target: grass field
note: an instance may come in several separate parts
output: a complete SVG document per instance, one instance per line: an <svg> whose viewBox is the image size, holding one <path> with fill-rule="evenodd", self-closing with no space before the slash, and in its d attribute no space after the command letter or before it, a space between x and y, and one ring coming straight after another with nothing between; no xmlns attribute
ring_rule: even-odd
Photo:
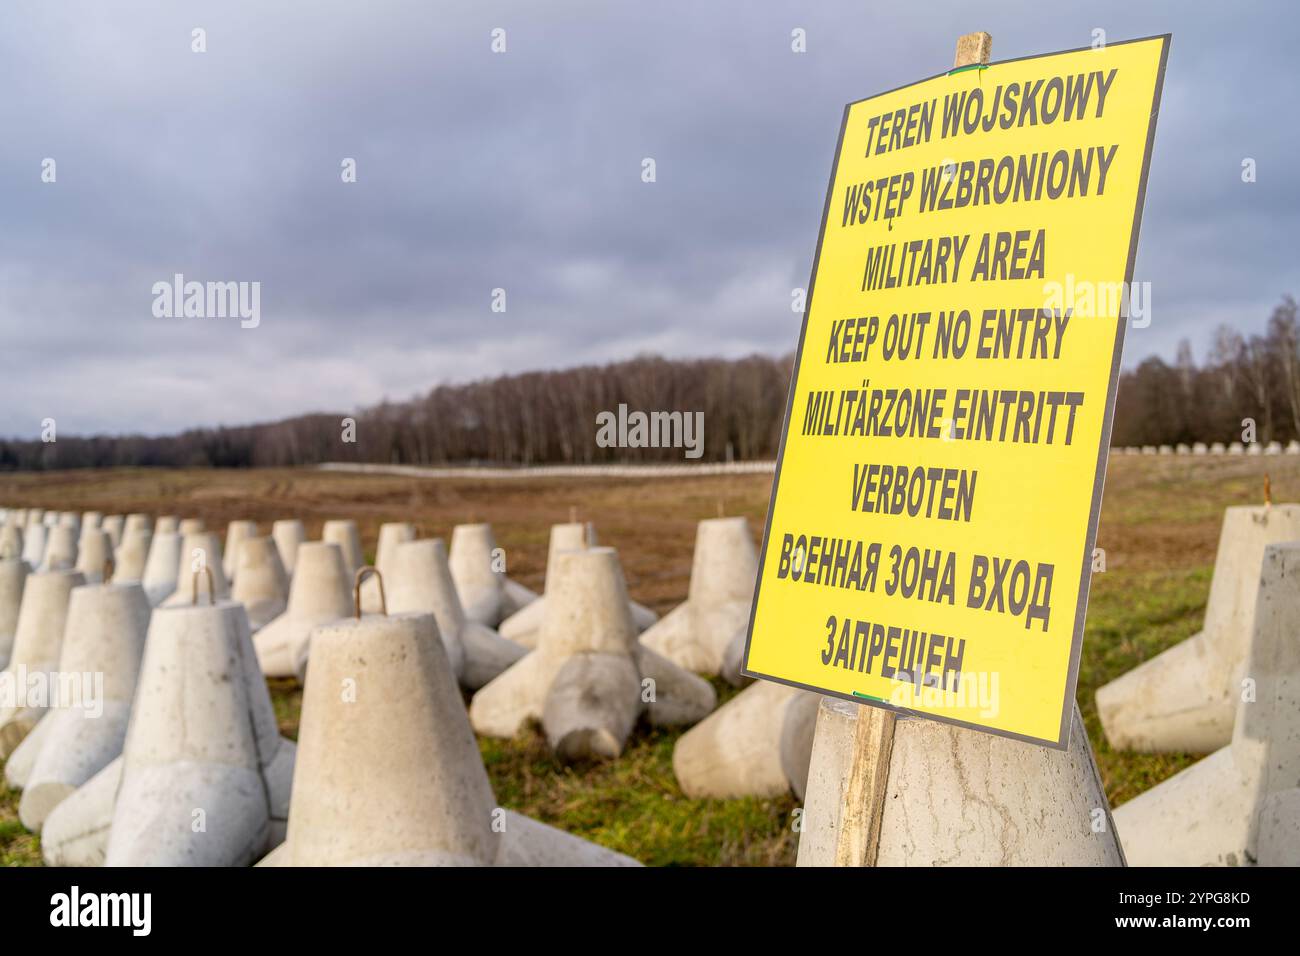
<svg viewBox="0 0 1300 956"><path fill-rule="evenodd" d="M368 554L373 552L379 523L391 520L413 521L423 536L446 536L457 522L491 521L513 577L539 590L550 524L577 516L594 522L602 542L618 547L632 596L663 614L686 596L696 521L719 513L744 514L760 534L771 488L767 476L689 478L472 481L300 471L115 471L0 475L0 503L78 511L167 513L201 517L215 530L236 518L253 518L264 525L283 517L302 517L312 538L329 517L357 519ZM1200 628L1224 506L1261 503L1264 472L1270 475L1275 501L1300 501L1300 457L1114 456L1110 464L1098 544L1106 553L1106 572L1093 577L1078 697L1108 795L1116 806L1191 763L1191 755L1140 755L1112 752L1103 740L1092 697L1097 687ZM480 741L499 803L656 865L790 865L795 860L794 799L721 801L687 799L678 788L670 764L677 733L641 728L618 762L569 769L553 759L536 729L510 742ZM0 797L0 864L40 864L39 843L18 824L16 791ZM272 694L283 732L295 737L300 695L292 681L273 681ZM718 683L721 700L735 692Z"/></svg>

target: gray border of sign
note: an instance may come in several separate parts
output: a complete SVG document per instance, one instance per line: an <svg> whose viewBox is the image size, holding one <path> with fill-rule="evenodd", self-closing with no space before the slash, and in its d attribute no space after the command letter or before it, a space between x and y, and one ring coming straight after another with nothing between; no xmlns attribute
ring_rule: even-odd
<svg viewBox="0 0 1300 956"><path fill-rule="evenodd" d="M1106 408L1100 439L1088 530L1086 538L1067 684L1057 739L1038 738L937 715L897 707L881 701L847 695L753 671L748 667L749 655L773 515L797 386L797 380L811 309L816 278L849 112L853 106L951 74L950 70L845 104L807 294L808 309L805 313L794 364L764 534L741 671L744 675L842 699L864 706L875 706L903 716L933 720L1060 750L1067 750L1073 704L1076 693L1091 575L1092 554L1095 547L1124 339L1128 321L1127 304L1122 307L1112 358ZM1162 48L1155 81L1152 108L1137 194L1125 274L1125 289L1131 286L1155 133L1172 33L1167 33L1109 43L1107 47L1160 40ZM989 67L1045 57L1088 51L1089 46L990 62Z"/></svg>

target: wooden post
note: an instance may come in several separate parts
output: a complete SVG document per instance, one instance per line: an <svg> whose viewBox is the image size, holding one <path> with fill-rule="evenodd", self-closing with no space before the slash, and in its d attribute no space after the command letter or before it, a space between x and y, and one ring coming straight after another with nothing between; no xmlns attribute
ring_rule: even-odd
<svg viewBox="0 0 1300 956"><path fill-rule="evenodd" d="M810 849L808 862L815 865L856 866L874 866L877 860L895 726L897 718L892 712L876 707L858 706L855 713L846 712L839 702L828 699L823 701L818 717L817 734L827 733L839 737L839 741L823 741L823 747L814 746L814 756L837 763L832 751L850 734L849 751L842 763L843 785L835 818L833 834L827 834L830 844ZM992 35L977 31L958 38L953 69L988 63L991 54ZM816 826L816 821L808 820L805 825Z"/></svg>

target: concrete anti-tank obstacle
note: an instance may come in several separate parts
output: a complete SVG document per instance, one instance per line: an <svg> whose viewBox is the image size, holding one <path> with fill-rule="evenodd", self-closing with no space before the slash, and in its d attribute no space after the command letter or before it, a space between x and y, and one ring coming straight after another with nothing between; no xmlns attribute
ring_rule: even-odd
<svg viewBox="0 0 1300 956"><path fill-rule="evenodd" d="M71 593L64 641L58 669L61 675L95 675L97 686L82 689L82 699L56 701L37 726L41 733L40 751L26 782L19 808L20 820L27 829L39 832L51 810L122 753L151 610L140 584L80 586Z"/></svg>
<svg viewBox="0 0 1300 956"><path fill-rule="evenodd" d="M393 569L393 558L399 545L416 540L416 530L414 524L406 522L389 522L381 524L379 529L374 566L385 581L389 579ZM378 613L382 610L380 596L380 576L369 576L363 583L361 591L361 605L362 613Z"/></svg>
<svg viewBox="0 0 1300 956"><path fill-rule="evenodd" d="M237 578L237 565L240 554L240 544L245 540L258 537L258 528L256 522L251 520L234 520L228 523L225 544L222 553L222 568L227 580L233 583Z"/></svg>
<svg viewBox="0 0 1300 956"><path fill-rule="evenodd" d="M24 532L22 557L30 569L37 569L42 567L48 538L48 528L43 524L28 524Z"/></svg>
<svg viewBox="0 0 1300 956"><path fill-rule="evenodd" d="M678 667L638 643L615 550L601 547L555 553L548 579L548 606L536 649L476 693L469 708L473 729L487 736L510 738L529 720L540 720L553 749L564 759L618 756L640 712L657 725L690 724L703 718L716 705L716 696L710 684ZM653 689L652 700L643 699L642 686Z"/></svg>
<svg viewBox="0 0 1300 956"><path fill-rule="evenodd" d="M107 533L97 528L88 528L82 531L78 547L78 555L75 569L81 572L87 583L98 584L103 582L106 569L112 567L113 549L111 541Z"/></svg>
<svg viewBox="0 0 1300 956"><path fill-rule="evenodd" d="M794 792L799 798L803 795L813 743L815 717L820 695L769 681L760 681L741 692L678 739L673 752L673 771L685 795L694 798L772 797Z"/></svg>
<svg viewBox="0 0 1300 956"><path fill-rule="evenodd" d="M238 558L231 597L245 606L251 629L254 634L287 610L289 581L281 563L275 543L268 537L251 537L240 540Z"/></svg>
<svg viewBox="0 0 1300 956"><path fill-rule="evenodd" d="M349 619L321 627L313 637L312 674L304 690L299 749L286 842L265 864L290 866L393 865L419 866L562 865L638 865L631 859L499 808L466 716L433 614L405 614Z"/></svg>
<svg viewBox="0 0 1300 956"><path fill-rule="evenodd" d="M78 553L78 530L71 525L61 523L49 529L44 555L40 569L44 571L73 569L76 565Z"/></svg>
<svg viewBox="0 0 1300 956"><path fill-rule="evenodd" d="M1300 866L1300 677L1300 643L1296 639L1296 623L1300 618L1300 543L1270 545L1264 553L1254 624L1245 673L1254 686L1239 694L1231 743L1116 809L1115 822L1129 864L1142 866L1263 865Z"/></svg>
<svg viewBox="0 0 1300 956"><path fill-rule="evenodd" d="M305 528L301 520L295 519L282 519L274 522L272 528L272 537L275 542L283 568L290 577L294 574L298 547L306 540Z"/></svg>
<svg viewBox="0 0 1300 956"><path fill-rule="evenodd" d="M498 570L494 565L498 550L490 524L460 524L453 528L450 546L449 563L452 576L466 614L473 621L495 628L504 620L539 598L536 593L507 577L504 570Z"/></svg>
<svg viewBox="0 0 1300 956"><path fill-rule="evenodd" d="M298 675L298 661L306 659L312 632L319 626L352 614L356 608L339 547L329 542L305 542L297 550L297 567L291 583L286 611L261 629L253 638L258 662L266 677L289 677Z"/></svg>
<svg viewBox="0 0 1300 956"><path fill-rule="evenodd" d="M41 851L46 864L52 866L103 866L117 794L121 779L123 762L120 755L51 810L47 816L41 831Z"/></svg>
<svg viewBox="0 0 1300 956"><path fill-rule="evenodd" d="M31 573L26 579L10 658L6 671L20 695L9 707L0 708L0 758L7 758L48 709L50 685L55 682L67 619L69 598L73 589L85 583L82 574L71 569ZM32 694L33 677L44 674L46 694Z"/></svg>
<svg viewBox="0 0 1300 956"><path fill-rule="evenodd" d="M742 626L736 632L725 648L719 672L719 676L732 686L743 687L753 682L754 678L746 676L742 673L744 656L748 633L748 626Z"/></svg>
<svg viewBox="0 0 1300 956"><path fill-rule="evenodd" d="M279 736L269 694L256 665L244 608L232 601L157 609L152 616L122 756L121 774L104 861L107 866L239 866L253 862L282 839L293 772L294 745Z"/></svg>
<svg viewBox="0 0 1300 956"><path fill-rule="evenodd" d="M453 672L464 687L475 690L485 685L527 654L527 650L502 637L493 629L468 619L462 605L450 571L446 549L440 538L400 543L390 560L390 572L382 579L387 589L388 611L392 613L424 612L434 614Z"/></svg>
<svg viewBox="0 0 1300 956"><path fill-rule="evenodd" d="M22 526L14 524L4 524L0 529L0 560L15 558L22 559L24 548L24 538Z"/></svg>
<svg viewBox="0 0 1300 956"><path fill-rule="evenodd" d="M103 518L102 512L96 511L87 511L82 514L80 519L79 530L83 531L87 529L96 529L100 528Z"/></svg>
<svg viewBox="0 0 1300 956"><path fill-rule="evenodd" d="M52 725L49 721L52 712L47 711L36 723L4 762L4 778L9 788L20 790L26 787L28 779L44 744L46 733Z"/></svg>
<svg viewBox="0 0 1300 956"><path fill-rule="evenodd" d="M29 574L29 566L21 558L11 557L0 559L0 668L7 665L12 651L17 629L24 586Z"/></svg>
<svg viewBox="0 0 1300 956"><path fill-rule="evenodd" d="M152 531L147 527L137 526L124 528L122 543L115 549L115 564L113 576L113 583L144 582L153 536ZM172 568L176 568L176 561L172 560Z"/></svg>
<svg viewBox="0 0 1300 956"><path fill-rule="evenodd" d="M1068 750L1058 750L922 718L897 717L885 710L827 697L821 700L807 784L798 857L799 866L1123 866L1124 859L1077 705L1073 709Z"/></svg>
<svg viewBox="0 0 1300 956"><path fill-rule="evenodd" d="M148 556L142 581L145 592L151 606L156 607L160 605L175 592L177 584L181 559L183 540L179 533L159 530L153 536L150 542ZM160 528L164 526L161 518L158 524Z"/></svg>
<svg viewBox="0 0 1300 956"><path fill-rule="evenodd" d="M106 515L102 521L100 527L108 536L112 546L115 550L121 543L125 526L125 515Z"/></svg>
<svg viewBox="0 0 1300 956"><path fill-rule="evenodd" d="M533 648L537 646L541 625L546 613L546 585L556 555L565 551L597 546L595 528L589 523L570 522L553 526L550 533L546 576L542 595L502 622L499 629L502 636L524 647ZM651 627L658 619L656 614L650 609L629 599L633 622L639 632Z"/></svg>
<svg viewBox="0 0 1300 956"><path fill-rule="evenodd" d="M743 516L702 520L698 526L687 600L642 635L642 643L684 668L701 674L716 675L722 668L724 656L738 629L747 627L758 568L758 558L747 521Z"/></svg>
<svg viewBox="0 0 1300 956"><path fill-rule="evenodd" d="M147 514L143 513L133 513L126 516L122 529L123 539L125 539L126 535L133 531L146 530L152 532L154 529L153 519Z"/></svg>
<svg viewBox="0 0 1300 956"><path fill-rule="evenodd" d="M1261 564L1265 549L1269 544L1300 539L1300 505L1286 504L1256 507L1234 507L1226 509L1202 631L1098 689L1095 700L1103 727L1111 747L1149 752L1180 752L1209 753L1231 742L1237 700L1253 627Z"/></svg>
<svg viewBox="0 0 1300 956"><path fill-rule="evenodd" d="M62 519L62 513L54 511L48 511L43 515L42 522L48 529L58 525Z"/></svg>
<svg viewBox="0 0 1300 956"><path fill-rule="evenodd" d="M158 516L154 529L155 534L180 534L180 520L177 516L171 515Z"/></svg>
<svg viewBox="0 0 1300 956"><path fill-rule="evenodd" d="M355 521L339 519L324 522L322 533L322 541L335 544L339 547L344 569L350 580L365 563L364 556L361 546L358 529Z"/></svg>
<svg viewBox="0 0 1300 956"><path fill-rule="evenodd" d="M230 585L224 573L222 555L218 536L211 532L201 532L183 536L180 555L177 563L176 590L163 601L162 606L168 607L194 604L196 599L195 587L201 588L200 596L205 599L225 600L230 597ZM204 568L210 571L211 576L201 573ZM209 585L212 589L211 596L206 589Z"/></svg>
<svg viewBox="0 0 1300 956"><path fill-rule="evenodd" d="M185 518L180 520L176 530L183 536L194 535L203 533L206 529L204 520L200 518Z"/></svg>

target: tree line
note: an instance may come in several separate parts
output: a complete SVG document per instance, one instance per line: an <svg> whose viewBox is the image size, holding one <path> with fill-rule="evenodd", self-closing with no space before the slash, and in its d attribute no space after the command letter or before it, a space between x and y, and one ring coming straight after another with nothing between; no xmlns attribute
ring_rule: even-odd
<svg viewBox="0 0 1300 956"><path fill-rule="evenodd" d="M704 412L704 460L715 461L774 458L777 453L793 356L774 358L756 355L738 359L672 360L651 356L603 365L504 376L465 384L441 385L410 401L388 402L349 413L306 415L266 424L194 429L170 436L57 437L54 442L0 440L0 470L26 470L121 467L267 467L309 465L330 461L427 465L452 464L516 464L683 461L680 449L598 447L596 415L625 403L629 410Z"/></svg>
<svg viewBox="0 0 1300 956"><path fill-rule="evenodd" d="M773 459L777 454L794 355L777 358L755 355L743 358L675 360L652 356L603 365L503 376L462 384L441 385L410 401L386 402L354 412L309 414L266 424L194 429L168 436L57 437L57 441L0 440L0 471L120 467L278 467L317 464L328 461L430 465L453 464L574 464L629 461L681 461L681 448L601 448L597 443L596 414L626 405L629 410L704 412L704 461ZM1248 419L1259 442L1300 439L1300 322L1294 297L1285 296L1258 335L1245 335L1225 325L1214 331L1204 362L1195 362L1189 341L1181 342L1173 364L1153 356L1120 376L1112 443L1115 447L1242 440Z"/></svg>
<svg viewBox="0 0 1300 956"><path fill-rule="evenodd" d="M1153 356L1120 376L1112 440L1113 447L1242 441L1253 425L1253 440L1286 442L1300 438L1300 325L1295 298L1288 295L1274 308L1261 333L1248 335L1226 325L1214 330L1204 361L1198 365L1186 338L1180 343L1173 364Z"/></svg>

